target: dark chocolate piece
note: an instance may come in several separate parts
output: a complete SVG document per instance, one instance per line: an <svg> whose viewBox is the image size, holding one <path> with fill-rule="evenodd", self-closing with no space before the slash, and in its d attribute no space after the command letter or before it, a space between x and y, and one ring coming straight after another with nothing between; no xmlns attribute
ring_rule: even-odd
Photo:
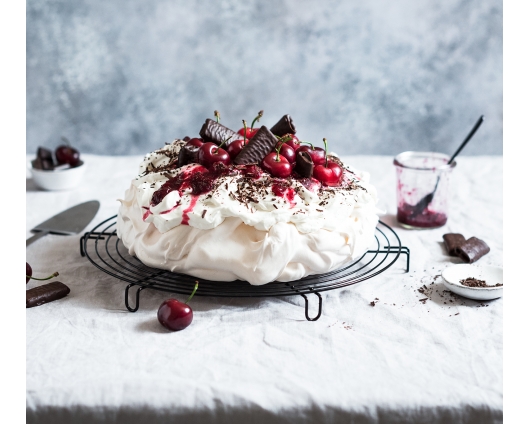
<svg viewBox="0 0 530 424"><path fill-rule="evenodd" d="M295 171L303 177L307 178L311 178L313 173L314 165L311 157L308 152L304 151L298 151L296 155L296 162Z"/></svg>
<svg viewBox="0 0 530 424"><path fill-rule="evenodd" d="M192 163L198 163L198 155L200 148L199 146L188 145L184 145L179 152L178 158L178 162L177 166L180 167Z"/></svg>
<svg viewBox="0 0 530 424"><path fill-rule="evenodd" d="M262 126L254 136L235 158L233 162L238 165L260 164L267 154L271 152L277 144L278 140L274 134L266 127Z"/></svg>
<svg viewBox="0 0 530 424"><path fill-rule="evenodd" d="M32 166L34 169L47 170L53 170L54 168L53 161L49 160L42 159L38 157L32 161Z"/></svg>
<svg viewBox="0 0 530 424"><path fill-rule="evenodd" d="M56 281L51 283L50 283L27 290L26 291L26 308L29 308L51 302L62 298L66 296L71 290L64 284L60 282Z"/></svg>
<svg viewBox="0 0 530 424"><path fill-rule="evenodd" d="M203 140L207 142L212 142L218 145L221 145L223 141L227 140L225 146L227 146L232 142L243 137L239 135L239 134L217 122L207 118L199 133Z"/></svg>
<svg viewBox="0 0 530 424"><path fill-rule="evenodd" d="M464 261L468 263L474 263L483 256L487 254L490 250L489 246L483 241L475 237L471 237L464 243L457 248L457 255Z"/></svg>
<svg viewBox="0 0 530 424"><path fill-rule="evenodd" d="M466 239L462 234L456 233L448 233L443 235L444 244L450 256L457 256L457 250L461 245L465 243Z"/></svg>
<svg viewBox="0 0 530 424"><path fill-rule="evenodd" d="M53 162L53 158L52 153L49 149L42 147L38 147L37 153L37 157L44 160L49 160Z"/></svg>
<svg viewBox="0 0 530 424"><path fill-rule="evenodd" d="M287 114L282 117L270 130L272 133L281 137L287 134L296 134L296 129L291 117Z"/></svg>

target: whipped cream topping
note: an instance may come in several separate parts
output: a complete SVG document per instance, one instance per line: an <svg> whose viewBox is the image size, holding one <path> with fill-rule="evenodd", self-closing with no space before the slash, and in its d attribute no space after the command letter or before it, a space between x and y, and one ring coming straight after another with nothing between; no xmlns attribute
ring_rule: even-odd
<svg viewBox="0 0 530 424"><path fill-rule="evenodd" d="M375 214L376 193L374 187L368 183L368 174L351 170L344 172L344 181L341 187L324 187L315 179L298 180L293 178L277 179L264 172L245 175L248 168L242 167L231 174L216 177L212 183L211 190L201 194L194 194L194 188L185 182L196 173L203 173L207 170L200 165L192 164L173 170L169 164L177 158L178 152L185 142L178 140L146 156L139 168L139 175L132 183L130 190L135 191L135 201L138 207L142 209L142 217L145 222L152 223L159 231L163 233L179 225L187 225L204 230L215 228L227 218L232 217L240 218L244 223L259 230L268 231L274 225L281 222L293 223L300 233L310 233L320 229L332 231L337 230L345 218L352 216L356 209L369 206ZM179 177L184 181L182 188L170 191L159 202L153 203L153 196L167 181Z"/></svg>
<svg viewBox="0 0 530 424"><path fill-rule="evenodd" d="M118 213L117 234L131 255L135 255L146 265L216 281L244 280L255 286L273 281L293 281L311 274L328 272L361 256L374 243L374 232L378 221L375 189L369 182L369 174L346 168L341 187L324 187L315 179L275 178L255 167L241 167L221 170L220 174L213 174L199 165L193 164L174 169L178 152L185 142L178 140L146 156L140 165L138 174L125 194Z"/></svg>

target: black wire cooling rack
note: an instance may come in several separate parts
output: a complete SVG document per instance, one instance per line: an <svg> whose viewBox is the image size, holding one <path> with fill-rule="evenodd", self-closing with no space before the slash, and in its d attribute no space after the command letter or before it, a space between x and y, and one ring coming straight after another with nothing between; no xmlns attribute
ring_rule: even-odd
<svg viewBox="0 0 530 424"><path fill-rule="evenodd" d="M102 271L129 284L125 287L125 306L131 312L135 312L139 309L141 291L147 288L174 293L189 295L195 286L195 282L199 280L199 287L195 296L238 297L263 297L301 295L305 301L305 315L307 320L316 321L322 314L322 299L321 292L341 288L367 280L383 272L393 265L403 252L406 256L406 265L405 272L409 272L410 250L406 247L401 245L401 241L392 228L380 221L376 229L374 250L368 250L362 257L347 265L334 271L322 274L308 276L299 280L285 283L274 282L259 286L254 286L245 281L222 282L206 280L183 274L148 267L129 254L116 233L116 214L99 224L80 238L80 254L88 258L92 264ZM310 319L308 294L315 294L318 298L318 314ZM129 291L133 286L137 287L134 307L129 304Z"/></svg>

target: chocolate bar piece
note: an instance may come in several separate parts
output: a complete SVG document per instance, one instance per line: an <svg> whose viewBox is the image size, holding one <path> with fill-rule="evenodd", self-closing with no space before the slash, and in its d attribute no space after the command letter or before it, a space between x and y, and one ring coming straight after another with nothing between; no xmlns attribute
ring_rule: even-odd
<svg viewBox="0 0 530 424"><path fill-rule="evenodd" d="M457 256L457 250L461 245L465 243L466 239L462 234L456 233L448 233L443 235L444 244L450 256Z"/></svg>
<svg viewBox="0 0 530 424"><path fill-rule="evenodd" d="M267 154L271 152L277 144L278 140L274 134L266 127L262 126L254 136L235 158L233 162L238 165L260 164Z"/></svg>
<svg viewBox="0 0 530 424"><path fill-rule="evenodd" d="M281 137L287 134L296 134L296 129L291 117L287 114L282 117L270 130L272 133Z"/></svg>
<svg viewBox="0 0 530 424"><path fill-rule="evenodd" d="M311 178L313 173L314 165L313 161L311 157L308 152L304 151L300 152L299 150L296 155L296 162L295 171L303 177L307 178Z"/></svg>
<svg viewBox="0 0 530 424"><path fill-rule="evenodd" d="M192 163L198 163L198 155L200 148L199 146L188 145L184 145L179 152L178 158L178 162L177 166L180 167Z"/></svg>
<svg viewBox="0 0 530 424"><path fill-rule="evenodd" d="M207 142L212 142L218 145L220 145L227 139L225 146L227 146L232 142L243 137L239 135L239 134L217 122L207 118L199 133L203 140Z"/></svg>
<svg viewBox="0 0 530 424"><path fill-rule="evenodd" d="M66 296L70 291L69 287L62 283L57 281L50 283L30 289L26 291L26 308L29 308L51 302L62 298Z"/></svg>
<svg viewBox="0 0 530 424"><path fill-rule="evenodd" d="M461 245L457 249L457 255L464 261L468 263L474 263L483 256L487 254L490 250L489 246L483 241L475 237L472 237L467 240Z"/></svg>

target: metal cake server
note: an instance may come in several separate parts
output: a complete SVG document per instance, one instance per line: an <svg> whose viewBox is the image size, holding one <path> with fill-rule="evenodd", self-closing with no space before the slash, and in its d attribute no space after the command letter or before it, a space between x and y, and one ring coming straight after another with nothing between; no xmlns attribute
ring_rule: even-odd
<svg viewBox="0 0 530 424"><path fill-rule="evenodd" d="M33 228L31 231L37 233L25 241L27 246L39 239L47 234L70 235L75 235L82 231L92 220L95 216L98 210L100 205L99 201L94 200L79 204L64 211L54 216Z"/></svg>

